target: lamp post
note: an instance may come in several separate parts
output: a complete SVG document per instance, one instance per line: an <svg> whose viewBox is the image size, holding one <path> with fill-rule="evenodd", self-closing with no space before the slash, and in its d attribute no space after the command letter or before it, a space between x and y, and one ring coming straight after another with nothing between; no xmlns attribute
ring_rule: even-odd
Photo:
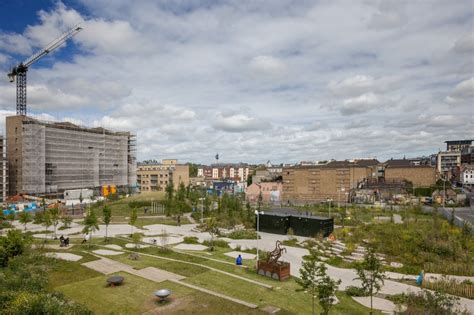
<svg viewBox="0 0 474 315"><path fill-rule="evenodd" d="M201 201L201 225L203 222L203 214L204 208L203 203L205 198L202 197L198 199Z"/></svg>
<svg viewBox="0 0 474 315"><path fill-rule="evenodd" d="M331 217L331 203L333 200L329 198L327 199L329 206L329 212L328 216Z"/></svg>
<svg viewBox="0 0 474 315"><path fill-rule="evenodd" d="M257 264L259 260L259 248L258 244L259 236L259 216L264 214L264 212L262 211L255 210L255 214L257 218L257 247L256 245L257 251Z"/></svg>

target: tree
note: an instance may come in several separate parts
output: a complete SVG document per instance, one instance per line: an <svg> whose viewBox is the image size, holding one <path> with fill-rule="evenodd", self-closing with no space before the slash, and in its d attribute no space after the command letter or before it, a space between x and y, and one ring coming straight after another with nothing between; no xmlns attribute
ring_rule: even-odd
<svg viewBox="0 0 474 315"><path fill-rule="evenodd" d="M84 227L82 231L83 233L88 234L90 235L89 246L89 248L92 241L92 235L95 231L99 230L98 220L96 215L94 211L89 209L89 210L84 220Z"/></svg>
<svg viewBox="0 0 474 315"><path fill-rule="evenodd" d="M452 207L451 214L449 222L451 226L454 226L455 222L455 209L453 208Z"/></svg>
<svg viewBox="0 0 474 315"><path fill-rule="evenodd" d="M165 189L165 193L166 193L165 197L165 201L166 215L169 216L171 215L173 207L173 203L174 199L173 197L174 189L172 184L170 183L169 182Z"/></svg>
<svg viewBox="0 0 474 315"><path fill-rule="evenodd" d="M135 245L135 248L139 248L139 244L141 240L141 235L138 233L133 233L132 236L132 240Z"/></svg>
<svg viewBox="0 0 474 315"><path fill-rule="evenodd" d="M214 249L214 238L219 232L219 231L216 218L215 217L211 217L207 219L205 225L205 231L209 233L211 237L211 245L210 250L213 251Z"/></svg>
<svg viewBox="0 0 474 315"><path fill-rule="evenodd" d="M370 297L370 314L372 314L373 308L373 296L379 292L384 282L386 276L382 269L382 265L380 261L376 255L373 247L369 246L362 262L356 265L356 269L358 277L354 279L362 281L362 287L366 293L367 292Z"/></svg>
<svg viewBox="0 0 474 315"><path fill-rule="evenodd" d="M43 213L42 218L42 225L45 226L46 230L46 232L48 231L49 228L52 224L51 216L49 211L47 211ZM45 236L43 246L46 242L47 233L45 233Z"/></svg>
<svg viewBox="0 0 474 315"><path fill-rule="evenodd" d="M24 225L24 230L26 231L27 227L26 229L27 222L28 223L32 221L32 217L30 213L24 210L19 215L19 222Z"/></svg>
<svg viewBox="0 0 474 315"><path fill-rule="evenodd" d="M317 277L318 275L317 284L317 294L320 306L321 306L325 315L329 314L330 309L335 302L335 294L337 289L341 282L341 280L334 280L330 278L327 274L327 268L325 264L321 262L318 267Z"/></svg>
<svg viewBox="0 0 474 315"><path fill-rule="evenodd" d="M312 301L312 314L315 315L315 299L318 291L317 287L319 260L318 254L316 250L310 248L310 254L303 257L302 265L299 271L300 275L300 278L296 278L296 282L305 290L311 295Z"/></svg>
<svg viewBox="0 0 474 315"><path fill-rule="evenodd" d="M29 242L29 238L23 234L18 230L9 230L6 235L6 237L0 237L0 267L6 267L10 259L23 253L26 247Z"/></svg>
<svg viewBox="0 0 474 315"><path fill-rule="evenodd" d="M60 213L59 208L55 207L50 209L49 208L50 219L51 217L51 222L54 228L54 239L57 239L57 235L56 232L58 223L59 225L60 217Z"/></svg>
<svg viewBox="0 0 474 315"><path fill-rule="evenodd" d="M15 212L11 210L8 214L7 213L6 219L10 221L10 225L14 226L13 225L13 221L15 220Z"/></svg>
<svg viewBox="0 0 474 315"><path fill-rule="evenodd" d="M62 224L63 222L63 227L65 228L69 228L71 225L73 221L72 217L70 216L62 216L61 219Z"/></svg>
<svg viewBox="0 0 474 315"><path fill-rule="evenodd" d="M133 233L133 227L137 220L138 216L137 217L137 212L136 208L133 208L129 219L129 223L131 226L131 237Z"/></svg>
<svg viewBox="0 0 474 315"><path fill-rule="evenodd" d="M189 163L189 177L197 177L198 172L198 168L197 164Z"/></svg>
<svg viewBox="0 0 474 315"><path fill-rule="evenodd" d="M109 206L105 205L102 210L103 214L103 221L106 227L105 241L109 240L108 239L108 227L111 222L111 218L112 214L111 209Z"/></svg>

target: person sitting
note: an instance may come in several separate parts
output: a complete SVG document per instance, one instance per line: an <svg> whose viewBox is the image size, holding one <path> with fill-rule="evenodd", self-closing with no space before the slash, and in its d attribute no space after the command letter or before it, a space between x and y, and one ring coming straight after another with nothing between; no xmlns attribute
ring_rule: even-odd
<svg viewBox="0 0 474 315"><path fill-rule="evenodd" d="M242 265L242 258L240 253L236 259L236 265L240 265L238 266Z"/></svg>
<svg viewBox="0 0 474 315"><path fill-rule="evenodd" d="M59 239L60 241L60 247L64 247L65 245L64 239L65 240L62 234Z"/></svg>
<svg viewBox="0 0 474 315"><path fill-rule="evenodd" d="M70 242L70 241L69 237L68 237L64 239L65 246L68 247Z"/></svg>

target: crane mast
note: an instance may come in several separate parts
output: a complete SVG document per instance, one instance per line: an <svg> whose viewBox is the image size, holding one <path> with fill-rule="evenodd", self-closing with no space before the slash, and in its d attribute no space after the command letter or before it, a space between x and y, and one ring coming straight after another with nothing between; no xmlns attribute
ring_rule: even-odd
<svg viewBox="0 0 474 315"><path fill-rule="evenodd" d="M27 115L27 72L29 67L37 61L43 57L56 49L64 43L70 38L78 33L83 29L77 25L71 29L52 41L44 48L31 56L16 66L12 68L8 75L10 82L14 82L16 79L16 111L17 115Z"/></svg>

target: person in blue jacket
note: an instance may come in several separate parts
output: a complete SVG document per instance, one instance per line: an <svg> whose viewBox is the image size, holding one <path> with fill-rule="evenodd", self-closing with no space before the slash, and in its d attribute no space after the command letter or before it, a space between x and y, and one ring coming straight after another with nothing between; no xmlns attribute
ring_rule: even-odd
<svg viewBox="0 0 474 315"><path fill-rule="evenodd" d="M239 254L237 258L236 259L236 265L242 265L242 258L240 254Z"/></svg>

